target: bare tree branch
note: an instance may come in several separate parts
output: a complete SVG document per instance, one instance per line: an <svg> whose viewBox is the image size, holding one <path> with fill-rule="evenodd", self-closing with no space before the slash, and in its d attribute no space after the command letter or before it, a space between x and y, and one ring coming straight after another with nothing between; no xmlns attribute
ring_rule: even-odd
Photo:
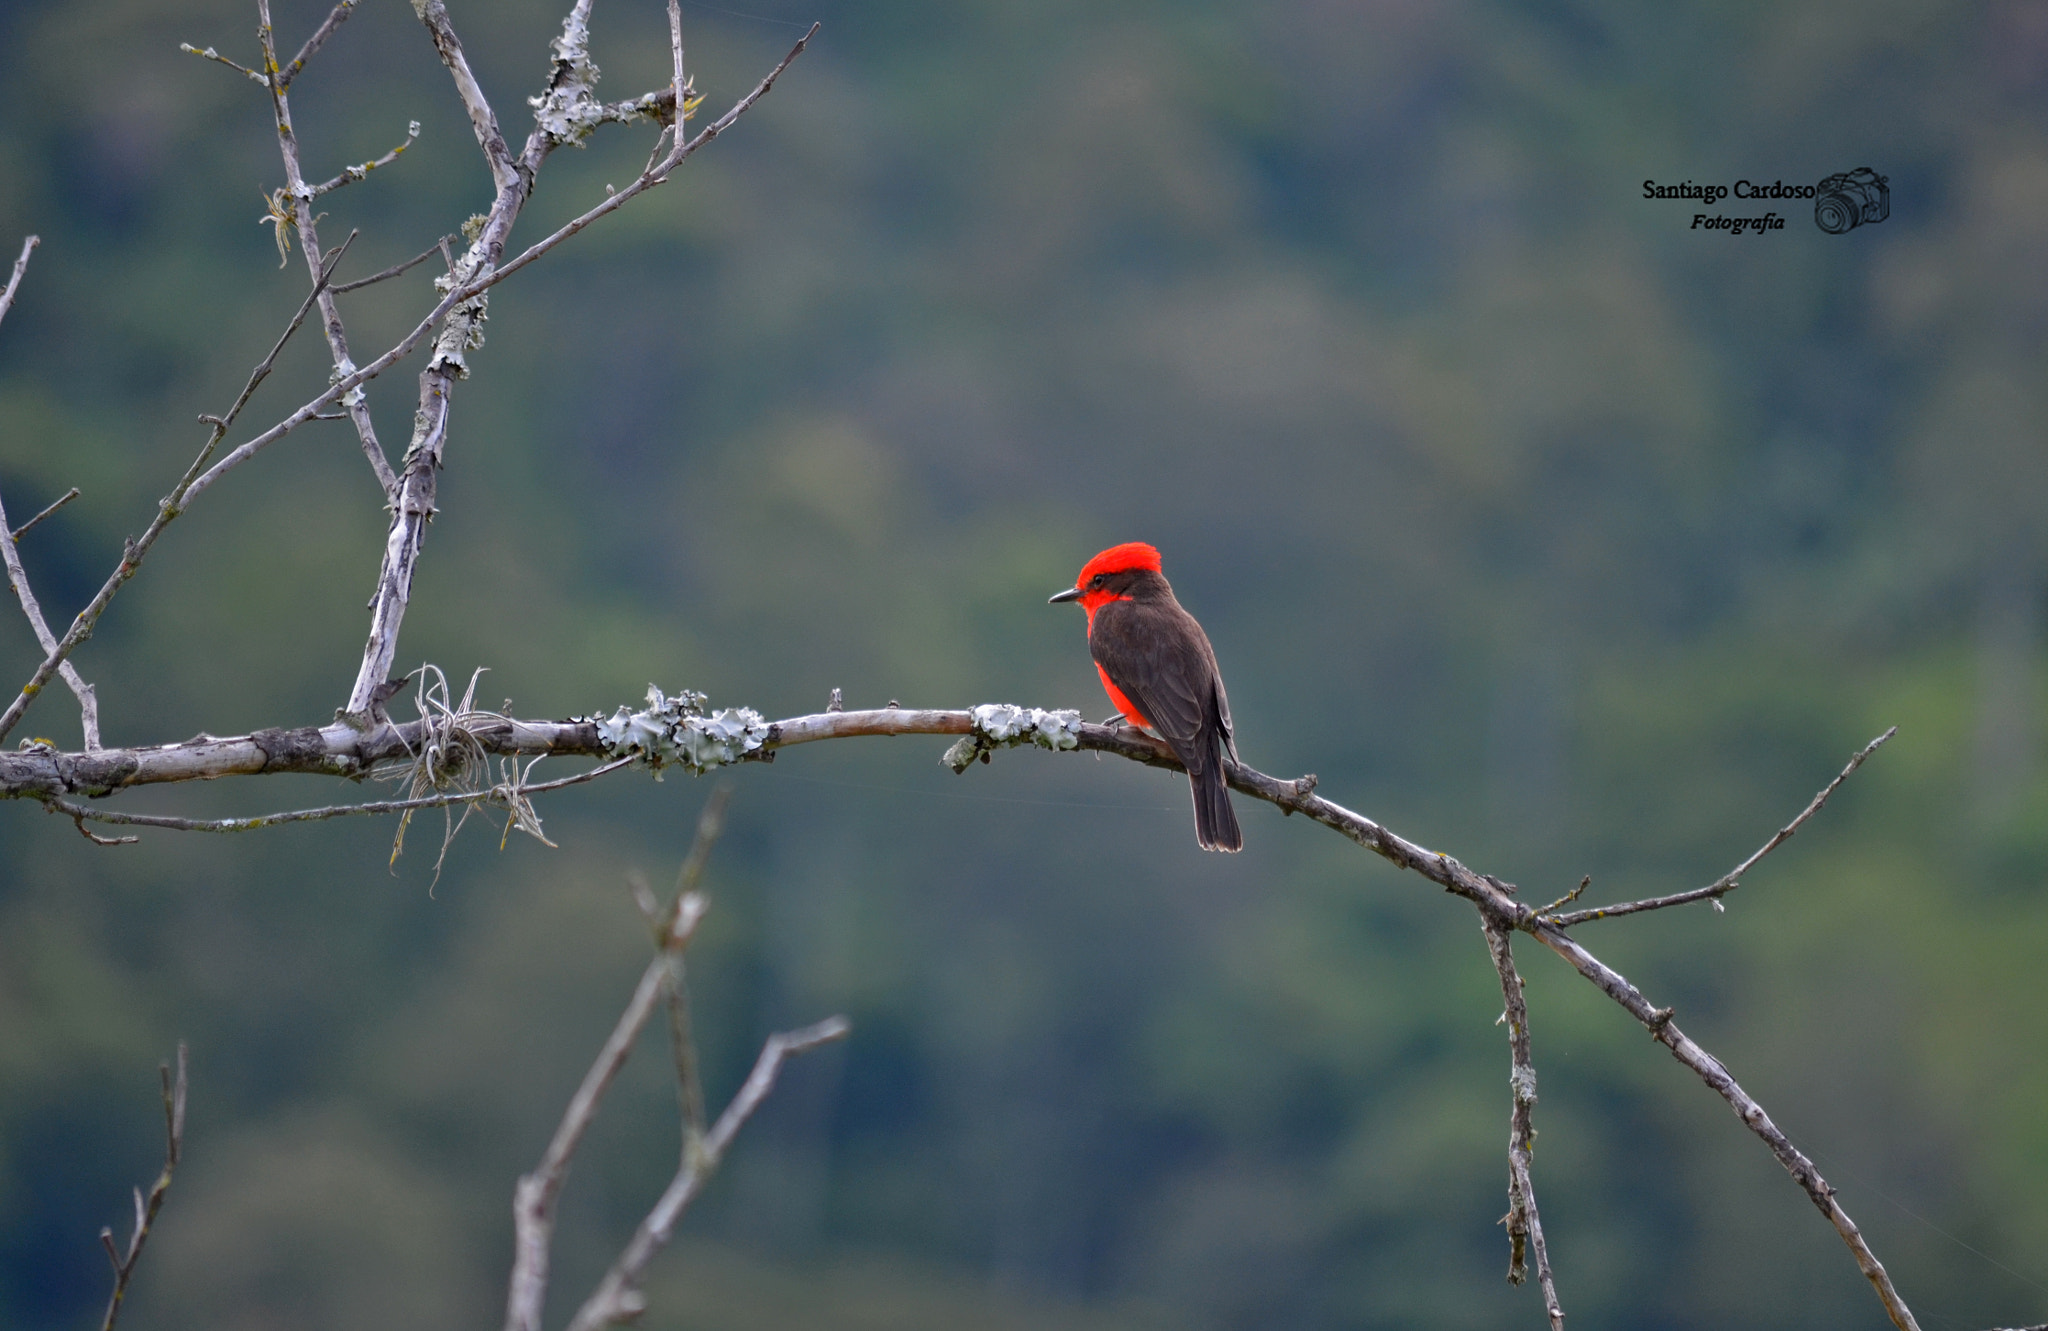
<svg viewBox="0 0 2048 1331"><path fill-rule="evenodd" d="M4 320L11 307L31 256L40 243L39 235L30 234L25 238L4 290L0 290L0 320Z"/></svg>
<svg viewBox="0 0 2048 1331"><path fill-rule="evenodd" d="M272 82L266 75L219 54L212 46L202 49L187 43L180 43L180 50L221 64L243 75L261 86L270 87Z"/></svg>
<svg viewBox="0 0 2048 1331"><path fill-rule="evenodd" d="M1855 772L1877 748L1894 736L1898 728L1894 726L1875 738L1850 758L1843 770L1819 792L1804 810L1737 867L1708 886L1672 895L1557 915L1550 913L1554 906L1569 901L1569 896L1542 912L1547 923L1560 927L1712 899L1719 910L1718 898L1740 886L1740 878L1818 813L1835 790Z"/></svg>
<svg viewBox="0 0 2048 1331"><path fill-rule="evenodd" d="M681 1157L687 1164L700 1149L706 1126L700 1064L692 1027L692 1015L683 950L673 948L660 949L669 966L664 985L664 996L668 1012L672 1059L675 1066L682 1124ZM696 891L708 862L710 848L720 834L733 791L732 783L722 781L715 788L701 813L690 853L681 868L670 914ZM650 919L658 948L672 929L659 911Z"/></svg>
<svg viewBox="0 0 2048 1331"><path fill-rule="evenodd" d="M225 473L316 416L326 404L348 395L415 349L444 317L647 187L664 182L670 170L733 123L768 90L818 29L815 24L761 83L715 123L672 151L656 169L501 267L495 264L525 188L447 19L442 0L426 0L421 15L456 82L501 187L500 197L465 263L449 278L449 289L413 330L369 365L341 374L322 394L207 467L222 436L276 356L265 361L228 417L209 418L216 428L190 469L160 504L158 514L141 537L130 543L121 564L0 717L0 739L13 729L32 700L91 629L167 524ZM423 377L422 410L387 545L370 640L347 711L358 718L367 714L369 696L387 677L424 527L433 510L433 476L445 436L446 388L466 341L481 321L480 307L467 320L451 320ZM550 141L537 127L525 157L537 161ZM324 292L324 273L312 296Z"/></svg>
<svg viewBox="0 0 2048 1331"><path fill-rule="evenodd" d="M491 212L469 236L472 244L444 280L451 295L481 281L473 293L457 301L442 301L447 317L421 376L413 435L404 457L403 472L391 491L392 516L371 604L371 621L358 672L343 711L350 719L373 720L374 692L390 675L418 559L435 506L438 474L447 440L450 400L454 382L467 374L466 353L481 346L488 280L497 267L507 236L527 197L533 175L552 142L538 122L520 162L514 160L494 114L467 62L442 0L425 0L415 8L455 83L491 169L496 191ZM560 82L569 38L587 18L590 0L575 0L551 82Z"/></svg>
<svg viewBox="0 0 2048 1331"><path fill-rule="evenodd" d="M300 325L314 301L325 288L326 278L351 242L346 242L334 252L294 317L267 357L256 367L240 396L225 416L200 418L213 426L212 433L169 495L159 502L158 512L141 537L126 542L122 560L86 608L80 612L55 649L48 651L42 663L0 717L0 738L4 738L18 723L32 701L76 649L91 634L99 618L116 593L139 569L142 561L164 529L184 511L183 506L196 489L204 468L233 422L263 379L268 375L284 345Z"/></svg>
<svg viewBox="0 0 2048 1331"><path fill-rule="evenodd" d="M691 80L685 76L685 52L682 31L679 0L667 0L672 58L672 79L670 89L673 107L684 108L685 114L672 124L680 138L681 122L687 119L688 96L691 88Z"/></svg>
<svg viewBox="0 0 2048 1331"><path fill-rule="evenodd" d="M365 174L380 161L350 170L326 186L308 187L304 179L286 91L289 80L283 78L277 61L269 0L257 0L259 31L286 183L280 199L273 199L273 211L288 211L298 233L312 280L319 285L323 266L312 199L359 170ZM365 393L358 388L342 394L339 400L354 426L362 448L387 502L394 499L398 484L375 432ZM331 290L317 289L316 296L336 376L345 377L355 370L338 306ZM406 141L382 160L395 159L418 133L416 120Z"/></svg>
<svg viewBox="0 0 2048 1331"><path fill-rule="evenodd" d="M90 808L55 796L44 801L47 807L78 819L113 825L149 827L171 830L223 833L243 832L300 822L322 821L345 816L376 815L455 806L517 808L519 800L592 781L631 764L633 759L619 759L580 773L538 784L499 782L487 787L431 796L311 808L243 818L193 819L169 815L137 814Z"/></svg>
<svg viewBox="0 0 2048 1331"><path fill-rule="evenodd" d="M696 1159L681 1167L636 1231L627 1248L569 1324L569 1331L589 1331L631 1320L645 1309L645 1300L639 1289L648 1263L669 1243L678 1219L716 1169L735 1136L771 1092L785 1059L845 1037L852 1028L844 1017L834 1016L809 1027L770 1036L745 1083L706 1136Z"/></svg>
<svg viewBox="0 0 2048 1331"><path fill-rule="evenodd" d="M429 33L437 52L454 79L458 95L470 118L476 138L487 159L495 185L500 194L521 188L515 164L494 112L468 64L460 41L454 31L443 0L420 0L414 7ZM589 0L578 0L578 6L587 12Z"/></svg>
<svg viewBox="0 0 2048 1331"><path fill-rule="evenodd" d="M11 528L3 505L0 501L0 563L37 640L46 654L56 653L58 642L48 625L32 590L18 554L18 538L80 493L76 487L38 513L18 530ZM59 674L76 698L80 707L83 744L87 753L99 750L101 741L95 691L68 660L57 661ZM41 244L38 236L31 234L25 238L4 290L0 290L0 320L4 320L13 303L33 251Z"/></svg>
<svg viewBox="0 0 2048 1331"><path fill-rule="evenodd" d="M646 190L664 183L674 168L727 129L771 90L778 77L804 50L821 25L815 23L768 75L719 119L676 148L634 181L505 263L492 278L499 282L541 257L561 243ZM666 89L654 96L659 100L673 95Z"/></svg>
<svg viewBox="0 0 2048 1331"><path fill-rule="evenodd" d="M4 503L0 501L0 566L4 566L10 585L44 653L56 653L59 641L49 627L31 588L19 556L16 532L9 529ZM57 672L78 700L84 747L89 754L102 747L95 689L85 681L70 660L60 660ZM25 530L64 502L59 500L24 526Z"/></svg>
<svg viewBox="0 0 2048 1331"><path fill-rule="evenodd" d="M19 537L80 493L74 486L67 494L43 509L17 530L11 528L3 505L0 501L0 563L37 640L46 653L55 653L58 641L49 628L31 588L17 551ZM79 702L83 743L87 753L99 750L101 742L95 690L67 660L58 661L59 674ZM9 313L31 256L40 243L38 235L26 236L5 288L0 291L0 321Z"/></svg>
<svg viewBox="0 0 2048 1331"><path fill-rule="evenodd" d="M135 1191L134 1228L125 1253L116 1247L112 1228L103 1228L99 1236L114 1269L115 1283L103 1320L102 1331L113 1331L130 1283L153 1224L164 1201L181 1156L187 1094L187 1047L182 1041L177 1045L175 1081L169 1065L160 1065L166 1130L165 1164L145 1199L139 1189Z"/></svg>
<svg viewBox="0 0 2048 1331"><path fill-rule="evenodd" d="M1760 1138L1836 1230L1899 1331L1918 1331L1917 1323L1859 1229L1835 1199L1835 1190L1821 1175L1811 1160L1796 1148L1762 1108L1734 1079L1725 1067L1677 1028L1671 1008L1655 1008L1636 988L1561 931L1536 917L1527 908L1508 899L1506 904L1523 913L1515 924L1549 947L1639 1021L1679 1060L1721 1096L1746 1126Z"/></svg>
<svg viewBox="0 0 2048 1331"><path fill-rule="evenodd" d="M304 68L307 63L351 14L359 0L339 0L314 33L310 35L289 64L277 73L275 81L280 88L287 87Z"/></svg>
<svg viewBox="0 0 2048 1331"><path fill-rule="evenodd" d="M338 295L360 289L401 275L440 252L452 237L444 236L417 256L366 278L333 286L331 290Z"/></svg>
<svg viewBox="0 0 2048 1331"><path fill-rule="evenodd" d="M394 161L406 151L418 137L420 130L419 122L415 120L410 122L407 134L403 141L380 157L347 167L339 174L327 181L310 187L310 196L318 197L363 179L372 171Z"/></svg>
<svg viewBox="0 0 2048 1331"><path fill-rule="evenodd" d="M13 530L11 536L17 542L37 525L80 495L80 490L74 486L56 500L37 513L20 527Z"/></svg>
<svg viewBox="0 0 2048 1331"><path fill-rule="evenodd" d="M228 473L320 413L321 407L374 378L412 353L452 309L486 291L643 190L639 180L521 253L515 260L481 274L470 274L444 292L442 298L408 333L376 359L330 385L325 391L259 434L230 450L191 485L183 498L194 498ZM716 132L722 132L745 110L761 97L810 39L808 33L770 75L719 121L690 142L668 169L699 149ZM654 95L657 99L673 97L667 88ZM661 184L665 177L647 182Z"/></svg>
<svg viewBox="0 0 2048 1331"><path fill-rule="evenodd" d="M709 903L693 889L721 829L727 795L715 794L699 824L677 897L661 916L656 939L657 950L605 1044L571 1100L536 1169L520 1179L514 1194L515 1254L508 1292L505 1331L539 1331L549 1272L555 1205L577 1148L596 1115L609 1086L625 1062L671 975L670 958L686 949Z"/></svg>
<svg viewBox="0 0 2048 1331"><path fill-rule="evenodd" d="M1523 984L1512 959L1510 931L1499 919L1481 910L1480 920L1501 982L1504 1002L1503 1020L1508 1027L1511 1051L1510 1207L1503 1220L1512 1243L1508 1281L1519 1285L1526 1277L1526 1254L1533 1250L1540 1287L1552 1331L1563 1331L1564 1315L1556 1292L1530 1171L1534 1135L1532 1116L1537 1097Z"/></svg>

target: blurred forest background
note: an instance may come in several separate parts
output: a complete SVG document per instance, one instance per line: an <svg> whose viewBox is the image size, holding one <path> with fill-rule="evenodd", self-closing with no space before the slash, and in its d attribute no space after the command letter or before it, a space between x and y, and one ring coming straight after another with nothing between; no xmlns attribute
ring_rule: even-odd
<svg viewBox="0 0 2048 1331"><path fill-rule="evenodd" d="M1014 702L1106 712L1073 609L1043 604L1102 545L1147 538L1219 649L1245 755L1547 900L1591 873L1591 903L1703 885L1751 851L1884 726L1901 734L1729 902L1580 931L1727 1064L1828 1174L1929 1329L2048 1319L2048 1010L2040 1003L2048 792L2042 769L2048 14L2038 3L1196 0L736 0L686 7L691 64L714 112L751 86L814 17L824 31L769 99L675 179L502 287L455 410L442 496L401 649L533 717L608 710L656 681L782 716L823 707ZM1325 832L1243 800L1244 855L1199 853L1179 776L1027 750L955 779L933 739L819 745L743 771L692 971L720 1102L768 1031L845 1010L853 1039L796 1065L658 1271L645 1326L678 1329L1538 1326L1538 1297L1503 1281L1508 1065L1498 989L1472 911ZM544 805L556 850L473 826L432 883L436 822L418 823L393 871L388 821L97 848L26 803L0 807L0 1324L39 1331L95 1325L109 1280L96 1237L161 1160L155 1064L192 1042L189 1148L123 1325L224 1330L495 1326L509 1257L509 1202L646 955L624 873L672 874L708 785L627 775ZM300 259L280 271L259 196L282 181L265 94L177 43L257 59L246 0L0 2L0 251L45 238L0 338L0 482L17 523L75 483L85 494L23 543L41 599L61 625L95 588L304 294ZM1565 1308L1578 1327L1873 1327L1883 1315L1834 1234L1727 1109L1582 980L1525 940L1541 1098L1536 1178ZM310 425L197 503L78 656L116 745L327 720L354 675L385 522L346 424ZM328 244L361 227L341 280L409 258L490 197L463 113L408 4L368 0L291 90L310 179L425 132L403 159L324 201ZM555 1302L579 1299L673 1168L674 1092L651 1040L569 1182ZM1835 237L1789 200L1785 230L1740 237L1687 229L1698 204L1645 201L1642 182L1810 181L1864 164L1890 176L1891 220ZM450 4L508 134L521 139L563 0ZM610 128L549 162L516 242L584 208L640 169L652 130ZM667 78L658 0L603 0L594 49L614 99ZM134 794L123 806L251 814L355 793L292 777ZM430 301L427 269L343 300L359 360L390 342ZM325 348L308 328L246 419L267 424L325 382ZM381 434L403 447L418 361L372 386ZM36 656L13 606L0 607L0 679L25 679ZM20 731L78 745L75 708L53 691ZM277 0L280 45L293 50L327 5Z"/></svg>

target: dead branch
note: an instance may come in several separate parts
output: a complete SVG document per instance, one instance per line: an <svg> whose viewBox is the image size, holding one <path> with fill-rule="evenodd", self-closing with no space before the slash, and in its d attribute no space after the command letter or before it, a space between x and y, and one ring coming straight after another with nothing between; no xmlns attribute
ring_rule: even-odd
<svg viewBox="0 0 2048 1331"><path fill-rule="evenodd" d="M1508 1028L1511 1051L1511 1106L1509 1209L1502 1221L1509 1233L1511 1248L1508 1280L1519 1285L1526 1277L1526 1256L1533 1250L1539 1282L1552 1331L1562 1331L1564 1315L1556 1292L1531 1176L1534 1133L1532 1117L1537 1096L1523 983L1512 961L1510 931L1496 918L1481 911L1480 920L1502 987L1504 1006L1502 1019Z"/></svg>
<svg viewBox="0 0 2048 1331"><path fill-rule="evenodd" d="M308 310L324 288L328 276L353 239L354 235L331 255L310 292L271 351L254 370L237 400L224 416L200 418L214 429L171 493L159 502L158 512L141 537L126 541L122 560L55 647L46 651L45 658L14 700L0 715L0 740L14 728L35 697L88 636L117 592L132 578L164 529L184 511L183 506L193 492L212 454L258 386L271 371L282 348L303 321Z"/></svg>
<svg viewBox="0 0 2048 1331"><path fill-rule="evenodd" d="M290 63L277 73L275 81L281 86L288 86L304 68L307 63L351 14L359 0L339 0L322 23L300 48Z"/></svg>
<svg viewBox="0 0 2048 1331"><path fill-rule="evenodd" d="M286 184L270 205L274 214L288 214L301 239L301 245L313 282L320 283L322 260L312 199L350 178L351 171L365 174L380 161L353 168L325 186L309 187L304 179L286 91L289 80L283 77L277 58L269 0L257 0L258 30ZM339 401L354 426L361 446L387 502L395 495L397 483L374 428L365 394L358 388L342 395ZM356 369L334 294L321 286L316 296L335 374L343 378ZM382 161L394 160L418 133L416 120L405 141ZM285 248L283 223L278 226L280 251ZM339 20L332 13L329 20L338 25Z"/></svg>
<svg viewBox="0 0 2048 1331"><path fill-rule="evenodd" d="M138 1188L134 1193L134 1229L124 1252L115 1245L112 1227L103 1228L99 1237L114 1269L115 1282L103 1320L102 1331L113 1331L135 1270L152 1227L164 1201L181 1158L187 1094L187 1047L182 1041L177 1045L175 1081L169 1065L160 1065L166 1132L166 1156L162 1170L145 1198Z"/></svg>
<svg viewBox="0 0 2048 1331"><path fill-rule="evenodd" d="M0 321L4 319L11 307L31 256L40 243L40 236L31 234L25 237L21 250L13 266L10 277L4 289L0 291Z"/></svg>
<svg viewBox="0 0 2048 1331"><path fill-rule="evenodd" d="M316 807L240 818L194 819L171 815L137 814L90 808L55 796L45 801L46 807L79 820L112 825L146 827L170 830L221 833L247 832L294 823L324 821L339 817L388 814L460 806L472 808L497 807L516 814L520 804L534 796L592 781L631 764L633 759L619 759L589 770L546 782L529 784L508 779L488 786L437 795ZM136 838L122 838L118 844L132 843Z"/></svg>
<svg viewBox="0 0 2048 1331"><path fill-rule="evenodd" d="M743 1086L704 1138L696 1159L682 1166L637 1229L627 1248L569 1324L569 1331L591 1331L631 1320L645 1310L645 1300L639 1287L648 1263L668 1244L678 1220L717 1168L735 1136L772 1091L785 1059L846 1037L852 1029L844 1017L835 1016L803 1029L770 1035Z"/></svg>
<svg viewBox="0 0 2048 1331"><path fill-rule="evenodd" d="M22 566L17 548L19 537L78 494L76 487L34 516L18 530L12 529L5 511L4 502L0 502L0 563L37 640L46 653L55 653L58 641L48 626ZM67 660L58 661L58 672L79 703L84 748L90 753L100 748L100 731L95 690ZM4 291L0 291L0 321L4 319L13 302L31 256L40 243L38 235L28 235L24 241Z"/></svg>
<svg viewBox="0 0 2048 1331"><path fill-rule="evenodd" d="M9 529L4 503L0 501L0 564L39 644L46 653L56 653L58 640L49 627L30 585L18 553L18 533ZM95 688L85 681L69 659L58 663L58 673L79 703L84 748L89 753L100 750L101 740ZM60 499L25 525L24 531L65 501Z"/></svg>
<svg viewBox="0 0 2048 1331"><path fill-rule="evenodd" d="M74 486L57 499L38 512L20 527L13 530L11 536L16 543L37 525L80 495L80 490Z"/></svg>
<svg viewBox="0 0 2048 1331"><path fill-rule="evenodd" d="M187 43L179 43L180 50L220 64L237 72L261 86L267 87L271 86L271 80L265 74L242 65L235 61L222 55L212 46L202 49Z"/></svg>
<svg viewBox="0 0 2048 1331"><path fill-rule="evenodd" d="M815 22L767 76L720 118L647 169L635 181L533 245L502 266L494 280L503 280L647 189L665 183L673 169L727 129L771 90L778 77L806 48L821 26ZM662 97L672 97L668 90L653 95L658 103Z"/></svg>
<svg viewBox="0 0 2048 1331"><path fill-rule="evenodd" d="M594 1120L603 1099L660 998L668 968L665 955L650 961L626 1006L568 1106L536 1169L519 1180L514 1196L515 1252L508 1296L506 1331L538 1331L548 1279L555 1204L578 1146ZM709 904L699 894L679 898L662 943L663 951L686 947Z"/></svg>
<svg viewBox="0 0 2048 1331"><path fill-rule="evenodd" d="M443 236L417 256L365 278L347 283L334 285L331 289L337 295L354 291L401 275L437 254L453 237Z"/></svg>
<svg viewBox="0 0 2048 1331"><path fill-rule="evenodd" d="M697 887L722 825L731 790L721 786L707 803L679 877L677 894L666 909L655 903L643 883L635 886L653 930L656 952L611 1033L574 1095L536 1169L520 1179L514 1194L515 1253L504 1331L538 1331L548 1283L555 1207L574 1155L660 997L681 985L680 960L708 906ZM697 1054L686 1025L671 1032L678 1045L676 1063L684 1110L684 1150L677 1172L624 1251L570 1325L574 1328L595 1328L631 1318L646 1306L638 1288L648 1261L667 1243L677 1220L722 1159L735 1136L771 1090L784 1059L844 1036L851 1028L842 1016L803 1029L770 1036L750 1076L708 1133L702 1127Z"/></svg>
<svg viewBox="0 0 2048 1331"><path fill-rule="evenodd" d="M366 178L371 171L391 163L404 153L418 137L420 130L419 121L410 122L406 137L396 146L380 157L343 168L342 172L325 182L309 187L312 197L318 197Z"/></svg>
<svg viewBox="0 0 2048 1331"><path fill-rule="evenodd" d="M1898 732L1894 725L1851 757L1844 769L1818 793L1802 812L1737 867L1705 887L1671 895L1557 915L1551 912L1577 895L1577 891L1542 911L1547 923L1561 927L1711 899L1720 910L1719 898L1740 886L1740 878L1820 811L1828 799L1878 748Z"/></svg>
<svg viewBox="0 0 2048 1331"><path fill-rule="evenodd" d="M371 623L357 677L343 711L352 718L368 717L372 692L390 674L419 556L434 509L437 479L448 438L448 415L453 383L468 372L464 354L481 345L486 290L581 226L574 222L509 265L501 264L504 246L543 160L555 147L577 142L605 117L592 92L597 76L587 50L590 0L577 0L564 22L546 90L535 100L534 128L518 158L513 158L496 117L470 70L442 0L425 0L417 9L456 85L492 174L497 194L469 249L446 280L450 297L466 291L459 301L442 301L447 318L421 377L414 432L394 498L392 516L371 608ZM605 203L617 207L655 183L699 145L676 134L677 144L653 175L649 171ZM752 105L803 47L800 42L764 82L698 138L705 143ZM603 204L589 218L611 209Z"/></svg>

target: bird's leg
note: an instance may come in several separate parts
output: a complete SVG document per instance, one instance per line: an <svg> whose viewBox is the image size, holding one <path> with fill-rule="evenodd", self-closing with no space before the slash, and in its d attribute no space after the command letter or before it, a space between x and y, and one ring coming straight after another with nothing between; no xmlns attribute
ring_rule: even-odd
<svg viewBox="0 0 2048 1331"><path fill-rule="evenodd" d="M1105 719L1101 724L1106 727L1118 725L1126 719L1124 713L1118 712Z"/></svg>

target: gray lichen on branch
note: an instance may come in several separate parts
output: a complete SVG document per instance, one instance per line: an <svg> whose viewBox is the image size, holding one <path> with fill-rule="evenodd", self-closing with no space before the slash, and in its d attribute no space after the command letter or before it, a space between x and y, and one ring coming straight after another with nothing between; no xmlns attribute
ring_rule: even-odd
<svg viewBox="0 0 2048 1331"><path fill-rule="evenodd" d="M1079 748L1082 719L1078 710L1047 710L1006 704L982 704L971 708L972 733L948 748L940 762L960 775L977 759L986 764L993 750L1030 743L1055 751Z"/></svg>
<svg viewBox="0 0 2048 1331"><path fill-rule="evenodd" d="M755 757L773 758L764 748L770 738L770 726L755 709L743 707L706 711L706 695L685 688L672 697L650 683L644 708L631 709L621 706L609 717L573 718L594 727L604 756L611 759L635 758L653 771L658 780L665 766L680 765L697 774Z"/></svg>

